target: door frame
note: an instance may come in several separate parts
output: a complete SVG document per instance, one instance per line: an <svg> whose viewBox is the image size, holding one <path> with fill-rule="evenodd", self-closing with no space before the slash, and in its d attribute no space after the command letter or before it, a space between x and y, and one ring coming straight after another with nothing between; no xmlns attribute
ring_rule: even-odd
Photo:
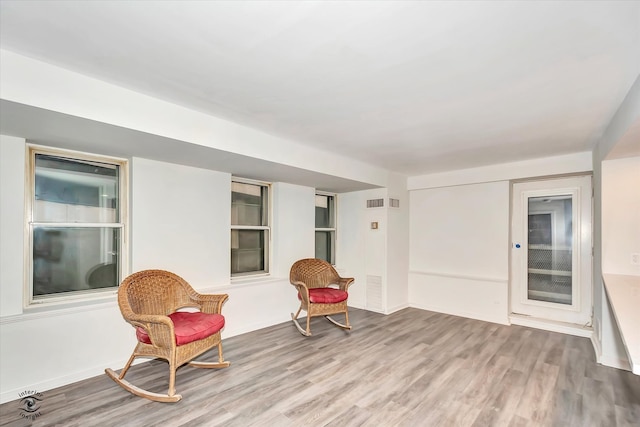
<svg viewBox="0 0 640 427"><path fill-rule="evenodd" d="M544 321L558 322L591 327L593 306L593 279L592 275L593 255L593 195L591 174L544 178L532 180L519 180L511 182L511 207L510 230L511 239L510 256L509 305L510 316L520 315ZM528 202L531 197L562 195L572 195L572 232L573 236L572 247L572 305L533 300L528 299L528 257Z"/></svg>

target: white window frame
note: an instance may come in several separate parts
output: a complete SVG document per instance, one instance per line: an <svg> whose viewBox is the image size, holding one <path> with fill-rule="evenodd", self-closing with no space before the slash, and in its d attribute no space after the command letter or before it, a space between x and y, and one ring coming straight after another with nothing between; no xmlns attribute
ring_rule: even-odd
<svg viewBox="0 0 640 427"><path fill-rule="evenodd" d="M267 191L267 200L263 207L265 215L265 224L260 226L242 225L238 225L230 224L230 230L263 230L266 234L264 241L265 246L263 256L264 270L260 270L256 271L239 273L233 273L230 267L230 275L232 280L237 280L270 275L271 258L272 234L271 224L272 222L272 183L233 176L230 183L237 183L255 185L265 187ZM231 234L230 236L230 260L232 261L231 251L234 249L231 243ZM230 191L230 201L232 205L231 196Z"/></svg>
<svg viewBox="0 0 640 427"><path fill-rule="evenodd" d="M333 227L325 228L315 228L314 237L314 246L315 244L315 232L332 232L333 240L331 243L332 247L332 251L331 252L332 258L329 262L334 266L336 262L337 242L337 207L338 201L337 194L319 191L315 191L315 195L318 196L331 197L333 200L333 212L330 212L330 218L333 217ZM315 214L315 204L314 206L314 216ZM315 223L315 215L314 217L314 225Z"/></svg>
<svg viewBox="0 0 640 427"><path fill-rule="evenodd" d="M61 304L69 302L86 301L111 297L117 293L119 283L129 274L128 227L129 212L128 207L129 192L128 179L128 169L129 163L127 159L113 157L31 144L27 144L26 196L25 205L25 238L24 253L25 265L24 304L25 308ZM76 228L111 228L120 230L119 264L119 275L117 279L117 285L113 287L55 293L38 296L34 296L34 261L33 257L34 239L34 227L43 226L48 226ZM116 165L119 167L118 197L119 215L119 221L112 223L42 222L35 222L33 209L35 205L35 159L38 154L70 159L70 160L87 161Z"/></svg>

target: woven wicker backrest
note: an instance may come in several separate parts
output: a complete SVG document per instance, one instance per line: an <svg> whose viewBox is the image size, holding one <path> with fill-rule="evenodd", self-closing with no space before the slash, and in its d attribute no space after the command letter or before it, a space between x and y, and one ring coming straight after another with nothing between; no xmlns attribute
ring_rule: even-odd
<svg viewBox="0 0 640 427"><path fill-rule="evenodd" d="M123 313L130 310L137 314L145 314L168 315L183 307L189 306L191 301L189 295L194 292L193 288L182 278L170 272L159 270L145 270L130 275L121 283L118 293L118 299L120 307Z"/></svg>
<svg viewBox="0 0 640 427"><path fill-rule="evenodd" d="M323 260L314 258L309 258L296 261L291 268L290 273L290 281L293 282L300 281L305 283L308 288L315 288L326 287L331 284L338 284L339 276L338 274L331 264Z"/></svg>

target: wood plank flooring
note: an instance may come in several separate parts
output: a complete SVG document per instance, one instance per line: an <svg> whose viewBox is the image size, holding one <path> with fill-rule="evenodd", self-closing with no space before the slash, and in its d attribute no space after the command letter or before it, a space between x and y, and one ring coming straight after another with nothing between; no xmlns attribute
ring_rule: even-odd
<svg viewBox="0 0 640 427"><path fill-rule="evenodd" d="M176 386L183 399L176 403L156 403L129 394L104 375L43 393L39 417L32 421L19 417L19 400L0 405L0 426L310 426L580 426L640 426L640 377L627 372L597 365L590 340L518 326L505 326L416 309L406 309L388 316L351 308L350 319L354 329L345 333L320 317L312 320L313 337L302 337L290 322L223 340L225 356L232 364L224 370L205 370L184 366L177 373ZM154 360L131 368L127 378L133 383L153 391L165 393L168 381L168 370L165 362Z"/></svg>

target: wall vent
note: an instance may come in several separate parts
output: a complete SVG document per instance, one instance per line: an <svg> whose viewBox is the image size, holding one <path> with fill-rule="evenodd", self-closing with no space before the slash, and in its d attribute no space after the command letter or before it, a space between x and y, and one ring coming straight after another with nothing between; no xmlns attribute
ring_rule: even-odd
<svg viewBox="0 0 640 427"><path fill-rule="evenodd" d="M367 208L373 208L384 207L384 199L380 198L381 199L371 199L367 200Z"/></svg>
<svg viewBox="0 0 640 427"><path fill-rule="evenodd" d="M378 311L383 311L382 292L382 276L366 275L366 305L367 309Z"/></svg>
<svg viewBox="0 0 640 427"><path fill-rule="evenodd" d="M389 201L389 206L392 208L399 208L400 206L400 200L398 199L390 198Z"/></svg>

